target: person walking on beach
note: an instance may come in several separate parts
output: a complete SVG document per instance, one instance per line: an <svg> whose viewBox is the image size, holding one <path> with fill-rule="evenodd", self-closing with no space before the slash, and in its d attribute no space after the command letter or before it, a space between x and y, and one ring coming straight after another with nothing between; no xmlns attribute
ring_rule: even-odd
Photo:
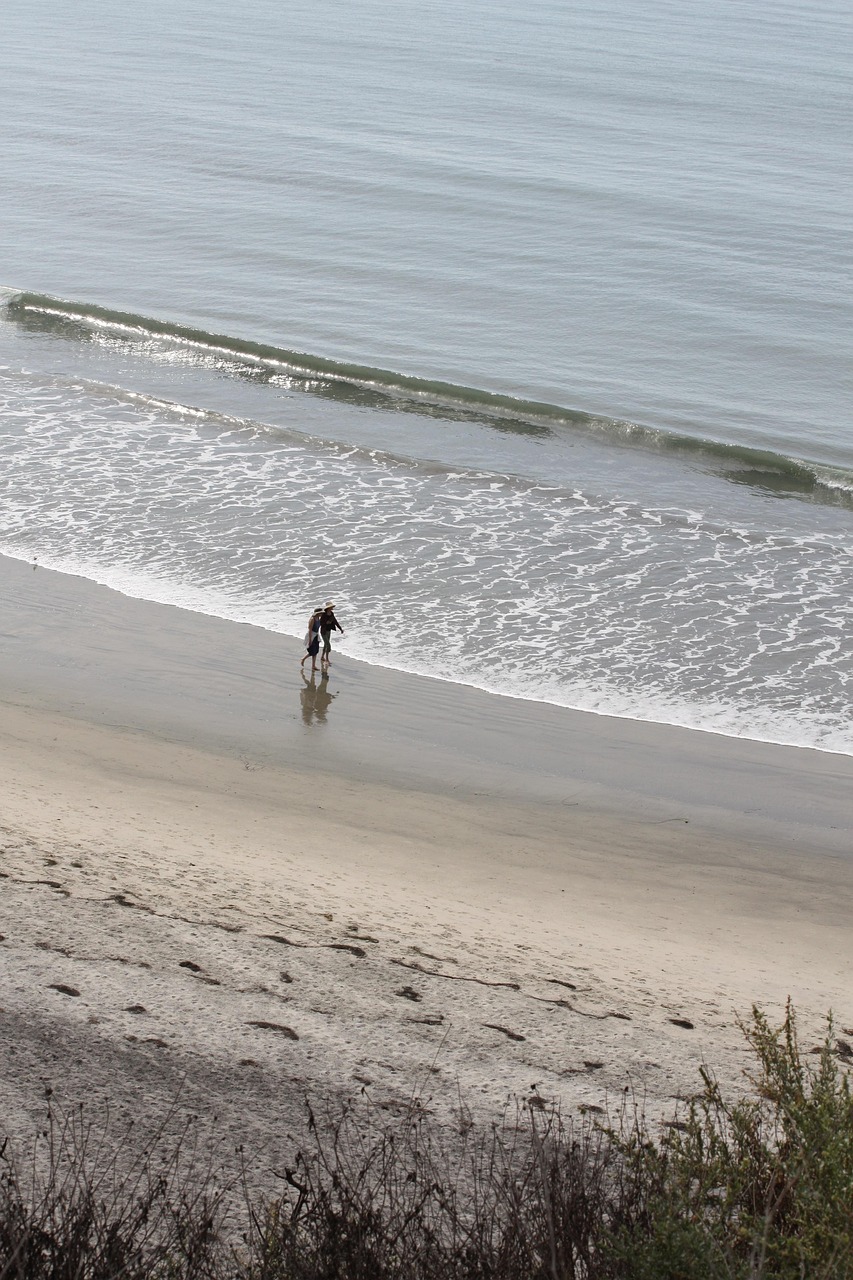
<svg viewBox="0 0 853 1280"><path fill-rule="evenodd" d="M334 603L327 601L320 617L320 633L323 644L323 648L321 660L322 664L326 666L330 665L331 659L331 634L333 630L338 630L343 636L344 630L337 620L334 613Z"/></svg>
<svg viewBox="0 0 853 1280"><path fill-rule="evenodd" d="M312 672L317 670L317 657L320 645L320 633L321 619L324 612L323 608L317 607L309 618L305 641L306 652L300 664L302 668L310 655L312 662Z"/></svg>

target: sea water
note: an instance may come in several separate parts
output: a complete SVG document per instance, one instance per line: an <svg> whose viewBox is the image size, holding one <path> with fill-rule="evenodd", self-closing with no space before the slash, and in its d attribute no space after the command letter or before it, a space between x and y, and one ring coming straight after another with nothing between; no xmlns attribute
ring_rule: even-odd
<svg viewBox="0 0 853 1280"><path fill-rule="evenodd" d="M495 0L229 5L220 0L7 3L2 10L0 283L0 552L80 574L130 593L301 636L310 609L332 597L347 628L346 654L506 695L850 753L853 448L849 392L853 305L849 194L853 18L847 5L608 0L567 5L538 0L520 8Z"/></svg>

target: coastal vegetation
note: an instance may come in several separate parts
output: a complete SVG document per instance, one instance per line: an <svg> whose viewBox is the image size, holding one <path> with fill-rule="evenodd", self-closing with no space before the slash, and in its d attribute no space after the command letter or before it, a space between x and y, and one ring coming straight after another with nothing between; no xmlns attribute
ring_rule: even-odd
<svg viewBox="0 0 853 1280"><path fill-rule="evenodd" d="M0 1278L6 1280L407 1280L843 1280L853 1276L853 1103L848 1072L853 1052L829 1019L822 1043L807 1051L800 1046L791 1006L778 1027L757 1007L743 1026L753 1064L743 1094L726 1099L710 1070L702 1070L700 1090L665 1124L648 1122L636 1100L624 1101L617 1115L569 1121L557 1111L531 1102L484 1131L461 1108L453 1136L438 1128L417 1098L390 1120L361 1101L328 1124L308 1108L306 1138L281 1176L282 1194L262 1197L252 1190L252 1152L243 1152L243 1178L226 1178L201 1156L190 1124L179 1141L150 1140L131 1158L131 1136L116 1150L106 1130L86 1121L83 1109L61 1113L48 1095L46 1123L26 1161L4 1145L0 1175Z"/></svg>

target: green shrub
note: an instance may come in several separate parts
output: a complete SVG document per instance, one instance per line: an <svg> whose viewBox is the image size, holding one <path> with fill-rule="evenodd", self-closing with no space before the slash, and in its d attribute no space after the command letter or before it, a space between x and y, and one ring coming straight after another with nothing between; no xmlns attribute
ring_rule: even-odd
<svg viewBox="0 0 853 1280"><path fill-rule="evenodd" d="M799 1048L794 1013L789 1003L783 1025L775 1030L757 1007L743 1029L757 1062L752 1095L727 1105L713 1076L703 1070L703 1090L658 1142L651 1139L643 1123L612 1137L624 1160L630 1186L621 1220L614 1222L608 1247L612 1275L629 1280L723 1280L759 1277L769 1280L842 1280L853 1275L853 1099L846 1067L847 1045L836 1040L831 1019L813 1066Z"/></svg>

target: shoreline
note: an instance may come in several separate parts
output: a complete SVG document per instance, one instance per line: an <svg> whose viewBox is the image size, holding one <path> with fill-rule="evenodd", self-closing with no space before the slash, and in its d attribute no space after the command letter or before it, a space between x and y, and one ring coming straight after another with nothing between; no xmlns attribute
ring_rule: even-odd
<svg viewBox="0 0 853 1280"><path fill-rule="evenodd" d="M842 1025L852 1026L850 915L853 904L853 758L523 703L360 664L337 651L325 694L300 678L298 642L254 628L128 598L85 581L0 558L6 613L0 646L3 940L2 1039L7 1067L0 1088L10 1127L22 1130L40 1107L39 1081L50 1077L68 1098L111 1099L118 1114L162 1111L180 1081L189 1106L215 1108L233 1137L246 1125L274 1145L299 1113L303 1094L349 1097L363 1090L392 1107L422 1088L438 1116L450 1114L460 1091L486 1116L531 1090L571 1110L606 1107L637 1086L655 1111L697 1085L700 1062L736 1082L744 1056L735 1018L757 1001L777 1017L791 995L807 1035L816 1035L830 1006Z"/></svg>
<svg viewBox="0 0 853 1280"><path fill-rule="evenodd" d="M358 667L389 673L404 679L432 682L453 687L489 698L505 699L517 703L549 708L574 715L595 716L628 723L701 734L793 750L811 751L853 759L853 746L848 750L808 743L785 741L777 737L753 736L714 726L686 723L675 720L555 702L505 690L499 690L438 674L414 671L404 667L390 666L361 656L348 659ZM23 565L28 569L54 573L110 592L127 600L157 608L174 609L182 613L191 613L215 623L258 630L285 643L295 643L302 653L300 635L276 631L257 622L232 618L226 614L169 600L156 600L88 576L48 566L1 552L0 559Z"/></svg>
<svg viewBox="0 0 853 1280"><path fill-rule="evenodd" d="M765 815L755 830L802 825L800 809L808 801L808 837L847 854L850 841L829 835L851 821L848 783L853 777L853 756L538 702L362 662L338 648L330 676L335 701L333 729L323 745L335 768L375 780L391 777L421 787L489 787L511 799L565 800L565 778L599 796L607 808L668 803L697 804L720 819L743 821L759 810ZM31 701L99 723L121 711L136 729L231 750L252 748L278 764L298 763L307 710L296 674L303 651L300 640L255 626L127 595L89 580L0 555L0 573L9 612L17 611L23 625L7 633L0 671L0 696ZM341 736L366 733L372 755L350 750ZM785 774L785 787L772 786L774 777ZM747 786L738 778L744 769L751 775ZM725 803L720 805L720 783L726 784Z"/></svg>

